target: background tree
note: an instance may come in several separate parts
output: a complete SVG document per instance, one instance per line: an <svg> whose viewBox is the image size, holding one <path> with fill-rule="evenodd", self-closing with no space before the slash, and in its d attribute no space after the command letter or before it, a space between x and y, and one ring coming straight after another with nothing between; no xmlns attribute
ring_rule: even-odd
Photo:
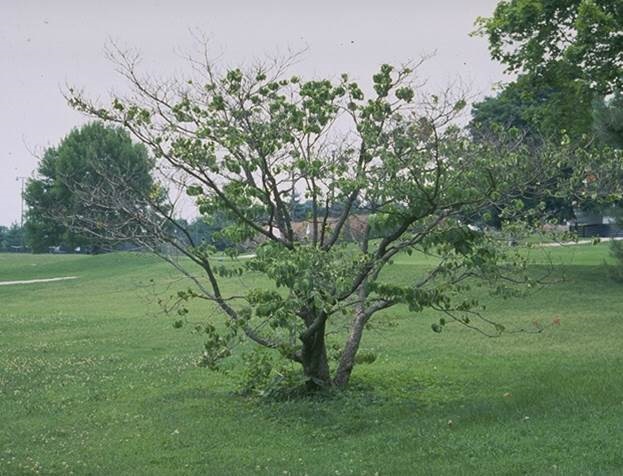
<svg viewBox="0 0 623 476"><path fill-rule="evenodd" d="M182 220L179 222L180 228L185 229L192 238L193 242L205 246L211 246L219 251L223 251L235 245L223 235L223 231L232 223L219 214L216 214L208 218L198 217L189 222Z"/></svg>
<svg viewBox="0 0 623 476"><path fill-rule="evenodd" d="M574 71L573 76L601 94L607 94L623 87L623 5L620 1L602 0L511 0L499 2L491 18L477 19L478 32L488 38L491 56L506 65L509 72L522 72L541 76L544 71L562 68Z"/></svg>
<svg viewBox="0 0 623 476"><path fill-rule="evenodd" d="M14 223L10 227L0 226L0 251L13 251L24 250L24 229L18 224Z"/></svg>
<svg viewBox="0 0 623 476"><path fill-rule="evenodd" d="M623 150L623 95L618 91L606 99L596 101L594 105L594 127L596 136L601 143L612 149L612 155L615 156L619 152ZM623 242L619 241L614 241L610 244L613 257L618 261L618 264L610 269L612 277L619 281L623 281ZM609 207L608 213L616 218L617 224L620 230L623 230L623 200L620 199L614 202L614 207Z"/></svg>
<svg viewBox="0 0 623 476"><path fill-rule="evenodd" d="M596 136L600 143L611 147L615 149L623 149L623 95L619 90L609 97L596 100L593 105L593 126Z"/></svg>
<svg viewBox="0 0 623 476"><path fill-rule="evenodd" d="M535 149L541 148L545 143L559 144L564 141L571 141L573 145L581 147L591 143L594 139L592 124L594 93L558 69L554 71L546 71L541 77L530 73L520 76L514 81L509 83L494 97L489 97L473 105L469 128L472 138L477 141L495 141L499 135L510 129L516 130L522 137L525 144ZM559 223L574 217L572 199L568 197L549 197L544 200L545 207L542 211L543 217ZM559 177L552 177L552 183L545 186L556 188L556 183L572 175L572 170L560 168ZM533 208L541 202L540 192L536 191L534 199L524 201L527 207ZM488 224L499 227L500 223L499 217L500 210L491 210L492 219Z"/></svg>
<svg viewBox="0 0 623 476"><path fill-rule="evenodd" d="M68 99L73 107L105 121L123 125L154 152L162 169L192 197L205 221L219 214L228 224L220 233L232 244L226 251L235 257L239 244L252 239L260 243L253 258L224 266L210 245L196 241L187 227L175 217L173 207L162 208L147 195L125 193L124 176L106 174L108 185L95 200L92 192L83 194L93 210L121 210L132 227L94 226L95 220L83 219L83 230L101 237L132 239L149 247L187 276L194 285L177 295L180 303L197 298L215 303L227 325L223 326L211 319L199 326L207 335L203 363L214 368L243 337L300 365L308 389L347 385L366 326L379 311L405 304L415 313L429 307L443 313L432 329L439 332L451 322L496 336L505 328L481 316L477 303L467 290L476 282L491 284L496 292L505 292L506 285L523 282L524 261L506 248L500 248L493 237L475 230L463 219L496 204L507 204L506 213L521 212L523 192L548 178L561 156L556 150L529 151L520 141L475 144L451 122L466 104L460 96L422 94L413 83L413 69L383 65L373 77L370 95L344 73L339 80L305 80L287 74L288 62L221 71L207 59L192 60L196 75L184 81L158 81L138 75L135 56L118 51L118 66L134 90L130 97L113 97L110 107L102 107L70 89ZM429 271L408 273L403 282L386 282L383 271L398 255L418 251L437 256ZM367 229L356 245L339 240L348 219L363 210L369 214ZM297 196L310 204L306 212L311 232L302 239L293 228ZM229 296L221 278L252 276L245 293ZM271 372L263 357L251 361L251 367L266 376ZM182 261L163 252L163 242L188 258ZM336 353L328 353L328 341L341 337ZM336 219L330 220L331 210L340 210ZM135 213L136 209L150 209L153 213ZM373 229L378 239L369 239Z"/></svg>
<svg viewBox="0 0 623 476"><path fill-rule="evenodd" d="M623 83L623 37L619 34L623 29L623 7L620 2L593 0L506 0L499 2L491 18L477 18L475 34L487 37L492 58L506 65L508 72L519 74L517 79L507 85L497 97L487 99L474 107L472 129L486 135L492 124L517 127L529 134L559 140L564 136L575 142L590 141L593 132L592 117L594 103L603 102L603 97L619 89Z"/></svg>
<svg viewBox="0 0 623 476"><path fill-rule="evenodd" d="M99 249L104 243L94 237L78 233L69 226L67 220L88 213L85 202L76 195L76 187L95 191L103 185L101 171L114 175L123 175L126 179L126 186L148 192L153 184L151 175L153 163L148 156L147 150L143 145L133 143L128 133L120 128L114 128L95 122L73 130L62 140L58 147L53 147L46 150L39 165L36 178L29 180L25 192L25 200L28 207L25 226L29 244L35 252L44 252L51 246L60 246L72 249L78 246ZM116 215L111 211L109 216L101 218L113 222Z"/></svg>
<svg viewBox="0 0 623 476"><path fill-rule="evenodd" d="M605 114L600 106L605 103L604 97L621 87L622 76L623 38L620 34L623 27L623 8L620 2L584 0L512 0L499 2L492 17L477 19L477 33L488 37L491 56L508 66L507 72L520 73L516 80L508 84L496 97L488 98L474 106L470 129L475 140L484 140L495 135L495 128L515 127L522 131L528 141L538 143L544 140L557 142L568 141L581 147L590 144L604 145L606 127L593 125L593 119ZM574 217L573 207L595 207L593 200L581 202L564 199L548 199L546 210L559 221ZM563 182L575 172L567 168L561 171L555 182Z"/></svg>
<svg viewBox="0 0 623 476"><path fill-rule="evenodd" d="M586 143L592 141L593 104L595 97L594 93L557 69L557 71L548 71L546 76L536 76L532 74L524 74L504 86L496 96L486 98L482 101L473 105L469 128L475 140L485 140L496 135L496 129L514 128L520 130L526 141L531 142L537 147L544 142L559 142L567 137L578 143Z"/></svg>

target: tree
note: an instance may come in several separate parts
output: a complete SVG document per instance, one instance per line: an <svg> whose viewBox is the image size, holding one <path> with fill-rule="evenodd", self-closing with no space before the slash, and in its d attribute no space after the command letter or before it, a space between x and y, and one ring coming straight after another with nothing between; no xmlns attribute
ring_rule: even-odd
<svg viewBox="0 0 623 476"><path fill-rule="evenodd" d="M236 245L223 236L223 231L229 226L233 224L220 214L216 214L206 219L199 217L188 223L180 222L180 227L186 230L192 238L194 243L212 246L219 251L223 251Z"/></svg>
<svg viewBox="0 0 623 476"><path fill-rule="evenodd" d="M473 105L469 129L473 139L479 141L495 140L501 131L515 129L521 134L526 144L538 150L545 143L559 143L569 140L576 146L581 147L591 143L594 139L592 127L593 115L594 93L568 76L570 72L557 68L553 71L546 71L540 76L529 73L520 76L514 81L509 83L494 97L487 97L482 101ZM546 206L543 211L553 220L560 222L574 217L571 197L550 197L545 200ZM571 170L560 168L559 177L553 177L553 182L547 186L555 187L555 183L570 175ZM533 200L526 200L526 206L533 207L539 204L542 199L538 190ZM492 210L492 217L496 217L498 211ZM498 221L494 220L491 224L498 226Z"/></svg>
<svg viewBox="0 0 623 476"><path fill-rule="evenodd" d="M492 58L504 63L510 72L519 73L517 80L509 84L497 98L488 98L475 107L473 125L482 125L485 132L491 123L516 125L533 133L559 138L562 133L578 143L593 134L595 128L598 139L604 139L608 128L603 126L607 110L604 106L609 95L622 89L623 79L623 3L606 0L503 0L497 6L492 17L476 19L476 33L487 37ZM591 127L593 117L597 121L601 118L602 126Z"/></svg>
<svg viewBox="0 0 623 476"><path fill-rule="evenodd" d="M495 97L488 97L473 106L469 129L476 140L486 140L488 136L495 135L495 128L515 128L521 131L527 141L533 142L537 146L544 141L553 142L560 142L563 137L568 137L578 143L586 143L592 139L592 113L594 97L593 93L559 70L554 72L548 71L546 75L538 76L531 74L520 75L515 81L508 83Z"/></svg>
<svg viewBox="0 0 623 476"><path fill-rule="evenodd" d="M597 139L603 144L611 147L615 149L623 149L623 93L617 91L608 98L604 98L594 101L593 110L593 126Z"/></svg>
<svg viewBox="0 0 623 476"><path fill-rule="evenodd" d="M492 17L477 19L478 32L488 38L492 57L507 65L509 71L541 75L543 71L561 68L574 70L574 77L602 95L623 88L623 5L620 1L604 0L505 0L498 4Z"/></svg>
<svg viewBox="0 0 623 476"><path fill-rule="evenodd" d="M9 227L0 226L0 251L15 251L24 249L24 229L18 224L13 224Z"/></svg>
<svg viewBox="0 0 623 476"><path fill-rule="evenodd" d="M488 38L491 56L505 64L510 72L519 73L518 79L512 82L495 98L488 98L475 106L470 127L476 140L485 139L495 127L518 127L529 140L569 141L581 147L603 138L607 129L593 125L593 118L599 117L599 105L604 103L604 96L620 88L623 80L623 37L620 33L623 26L623 5L619 2L596 0L510 0L499 2L492 17L476 19L477 33ZM547 209L556 213L560 220L573 215L571 199L549 199ZM555 182L562 182L577 172L565 167ZM575 202L575 207L595 206L591 199L587 202Z"/></svg>
<svg viewBox="0 0 623 476"><path fill-rule="evenodd" d="M67 93L70 105L94 117L124 126L153 152L160 165L192 197L203 220L219 215L228 225L219 232L231 244L226 252L235 258L240 243L256 241L256 256L224 265L209 244L198 242L174 213L174 206L161 207L148 196L124 193L124 176L107 176L112 192L93 201L93 208L122 210L135 235L111 226L95 227L95 235L132 239L152 249L189 278L194 285L178 294L181 327L187 318L184 303L195 298L210 301L220 309L225 326L211 319L199 326L207 335L203 363L215 368L241 338L275 351L281 358L300 365L308 389L343 386L349 381L364 331L378 312L404 304L414 313L430 307L444 316L431 327L438 332L452 322L497 336L505 327L480 316L478 304L467 291L476 282L492 284L496 292L504 292L507 284L528 283L524 261L510 249L498 246L495 238L474 228L465 219L493 205L506 204L507 215L521 213L523 191L542 182L555 171L560 152L528 150L520 141L475 144L452 122L466 102L449 94L425 95L412 83L413 68L383 65L373 77L370 95L344 73L339 80L305 80L287 74L288 61L220 71L208 60L193 60L196 76L174 83L139 76L134 55L118 51L118 66L133 88L131 97L116 96L106 108L72 89ZM428 272L414 272L401 282L388 281L384 272L398 255L418 251L439 256ZM348 220L364 209L367 216L364 232L354 244L341 239ZM228 293L222 279L250 274L254 279L245 292ZM309 233L302 237L296 233L297 196L306 200ZM343 339L331 365L328 341L337 332ZM253 361L256 371L267 376L271 371L263 357ZM180 260L163 251L172 248L188 259ZM86 220L83 229L92 230L93 220ZM152 210L150 214L133 212L138 208ZM196 277L199 268L205 278Z"/></svg>
<svg viewBox="0 0 623 476"><path fill-rule="evenodd" d="M103 185L100 172L104 170L109 174L122 175L126 177L126 186L148 192L153 184L151 176L153 164L147 153L147 149L143 145L133 143L129 134L122 129L107 127L98 121L73 130L62 140L58 147L47 148L38 167L38 177L29 180L25 192L25 200L28 207L25 226L29 244L35 252L44 252L51 246L62 246L72 249L78 246L98 249L104 244L95 237L78 233L70 227L71 218L86 214L85 203L82 199L78 199L77 188L95 191ZM108 221L114 220L114 213L104 218Z"/></svg>
<svg viewBox="0 0 623 476"><path fill-rule="evenodd" d="M607 99L595 101L593 113L595 134L601 144L612 149L613 156L617 152L623 150L623 94L619 90ZM611 275L618 281L623 281L623 242L619 241L612 241L611 246L612 255L618 262L617 266L611 268ZM620 199L615 202L615 208L608 206L608 214L614 213L619 228L623 229L623 201Z"/></svg>

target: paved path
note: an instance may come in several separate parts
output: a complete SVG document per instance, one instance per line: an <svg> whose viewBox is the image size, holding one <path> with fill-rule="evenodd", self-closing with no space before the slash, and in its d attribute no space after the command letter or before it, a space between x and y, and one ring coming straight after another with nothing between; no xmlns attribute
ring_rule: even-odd
<svg viewBox="0 0 623 476"><path fill-rule="evenodd" d="M16 281L0 281L0 286L7 285L29 284L40 283L52 282L59 281L77 279L77 276L69 276L67 277L61 277L41 279L26 280Z"/></svg>
<svg viewBox="0 0 623 476"><path fill-rule="evenodd" d="M244 255L239 255L238 254L237 259L248 259L255 258L257 254L246 254ZM218 261L228 261L232 259L228 256L217 256L213 258Z"/></svg>
<svg viewBox="0 0 623 476"><path fill-rule="evenodd" d="M617 241L623 240L623 237L594 237L596 238L574 241L564 242L541 243L536 246L543 247L552 247L569 246L576 245L593 244L597 240L598 242Z"/></svg>

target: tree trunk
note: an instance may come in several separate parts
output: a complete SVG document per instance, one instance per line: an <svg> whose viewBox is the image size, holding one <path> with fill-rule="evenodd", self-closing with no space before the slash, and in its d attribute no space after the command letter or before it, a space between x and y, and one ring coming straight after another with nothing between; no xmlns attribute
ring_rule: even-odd
<svg viewBox="0 0 623 476"><path fill-rule="evenodd" d="M307 384L308 389L313 391L325 388L331 385L331 381L326 348L325 337L325 324L322 324L312 335L302 341L303 345L302 347L301 358L305 376L307 377Z"/></svg>
<svg viewBox="0 0 623 476"><path fill-rule="evenodd" d="M361 302L356 311L353 321L351 331L340 359L333 383L336 387L345 387L348 383L355 364L355 358L360 345L361 340L365 324L372 314L366 312L365 303L368 293L367 288L368 278L365 278L359 288L357 294ZM368 251L370 234L370 222L366 221L365 227L360 247L362 252L367 255Z"/></svg>
<svg viewBox="0 0 623 476"><path fill-rule="evenodd" d="M342 387L346 386L349 380L355 364L355 357L359 348L367 316L362 312L358 312L354 319L351 332L348 338L337 368L335 377L333 381L334 385L338 387Z"/></svg>

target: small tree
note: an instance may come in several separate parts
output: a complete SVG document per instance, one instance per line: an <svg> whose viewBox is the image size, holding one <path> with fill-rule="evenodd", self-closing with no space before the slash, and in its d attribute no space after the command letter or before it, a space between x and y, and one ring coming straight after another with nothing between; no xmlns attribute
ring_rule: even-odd
<svg viewBox="0 0 623 476"><path fill-rule="evenodd" d="M8 227L0 226L0 251L18 251L16 250L24 251L24 229L19 224L15 223Z"/></svg>
<svg viewBox="0 0 623 476"><path fill-rule="evenodd" d="M525 282L525 262L498 246L492 237L470 226L468 218L502 203L508 215L521 210L523 192L549 178L556 163L553 151L525 151L520 140L474 144L452 122L466 102L447 93L435 96L422 95L413 83L413 68L383 65L373 77L371 95L345 74L337 80L306 80L286 74L289 62L220 71L209 61L192 61L197 75L185 81L156 81L138 75L135 56L118 51L118 65L134 91L129 97L115 97L106 109L71 89L67 97L72 106L97 118L122 125L154 152L164 173L194 199L201 217L209 222L215 215L228 224L220 233L235 258L240 243L257 243L256 256L225 266L215 260L213 247L196 242L184 223L174 217L174 206L161 207L148 196L125 192L124 177L107 174L109 193L93 200L92 207L123 213L135 226L127 237L147 245L192 280L194 286L178 295L181 301L197 298L215 302L228 325L225 330L211 321L202 326L208 337L203 362L210 367L229 354L233 342L244 337L301 365L308 388L347 385L366 326L378 312L403 303L414 313L431 307L444 315L432 328L439 333L450 321L493 335L501 333L505 327L482 318L468 288L476 281L491 283L499 293L509 284ZM396 256L417 251L437 256L435 263L425 274L415 270L400 283L388 280L384 271ZM221 278L255 272L272 283L266 286L255 285L242 294L224 292ZM346 325L347 331L333 367L327 349L327 334ZM354 214L366 216L362 233L357 234L355 244L341 239L347 224ZM129 229L94 227L91 220L82 225L99 236L122 237ZM297 234L297 196L307 203L306 235ZM180 261L163 252L163 241L189 259ZM198 278L192 266L200 267L206 278Z"/></svg>

